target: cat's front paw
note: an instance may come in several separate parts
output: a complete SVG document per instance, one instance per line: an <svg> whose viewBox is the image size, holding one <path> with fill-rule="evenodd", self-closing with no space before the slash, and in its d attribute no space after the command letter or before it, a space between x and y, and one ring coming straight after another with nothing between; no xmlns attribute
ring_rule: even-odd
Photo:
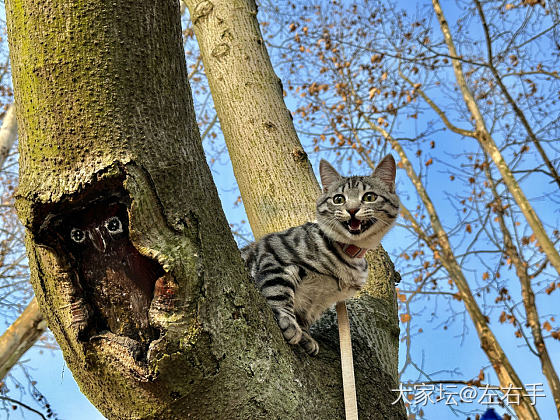
<svg viewBox="0 0 560 420"><path fill-rule="evenodd" d="M302 337L302 331L300 327L297 323L295 319L287 316L282 317L278 318L278 324L282 332L285 339L289 344L294 345L299 343Z"/></svg>
<svg viewBox="0 0 560 420"><path fill-rule="evenodd" d="M314 356L318 354L319 350L319 346L315 339L312 338L310 334L306 331L304 331L306 330L302 331L302 335L301 339L299 343L302 348L311 356Z"/></svg>

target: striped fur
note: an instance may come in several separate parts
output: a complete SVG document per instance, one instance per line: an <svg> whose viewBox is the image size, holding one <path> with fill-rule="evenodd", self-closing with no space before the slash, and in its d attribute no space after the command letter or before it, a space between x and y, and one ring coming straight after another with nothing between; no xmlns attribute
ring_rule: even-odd
<svg viewBox="0 0 560 420"><path fill-rule="evenodd" d="M394 223L398 215L399 201L394 191L395 161L389 154L380 163L371 176L341 177L332 166L325 161L321 161L320 169L323 191L317 202L317 220L280 232L270 234L242 249L242 254L250 274L271 308L285 339L291 344L299 344L311 355L317 354L319 346L309 333L309 328L325 310L337 302L354 296L366 281L368 274L367 263L364 258L352 258L343 251L344 244L350 244L362 248L374 249Z"/></svg>

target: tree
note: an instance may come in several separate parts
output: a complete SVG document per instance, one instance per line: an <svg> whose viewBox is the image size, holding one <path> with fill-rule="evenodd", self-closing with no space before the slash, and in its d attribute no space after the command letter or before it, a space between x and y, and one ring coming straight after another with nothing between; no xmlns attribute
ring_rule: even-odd
<svg viewBox="0 0 560 420"><path fill-rule="evenodd" d="M20 185L17 201L18 214L26 228L31 279L40 306L81 389L102 412L110 418L295 418L303 415L318 418L340 418L343 410L333 315L325 317L316 332L323 349L321 356L311 359L285 344L263 299L249 282L221 208L202 150L192 105L180 37L178 5L171 1L61 3L12 0L6 4L20 136ZM392 283L396 277L388 257L378 250L373 270L375 277L364 294L352 306L360 408L365 418L403 418L402 406L392 404L396 370L397 328ZM260 69L267 64L255 17L255 3L202 2L192 5L193 22L202 33L205 23L222 21L221 41L209 51L218 60L231 60L234 69L247 57L261 55ZM279 185L281 177L291 170L303 186L295 185L286 193L314 191L309 164L291 135L296 150L280 145L293 155L292 163L282 166L277 159L268 169L272 185ZM279 218L295 208L284 192L277 192L252 220L264 220L256 235L283 223ZM242 81L233 72L228 82L239 92L233 99L214 91L215 103L245 104L256 98L241 96ZM279 91L276 78L269 74L261 92ZM276 131L274 126L254 120L245 129ZM257 208L258 199L245 192L244 199L248 208ZM288 116L280 101L271 110ZM248 26L230 26L229 18L239 19ZM222 109L221 120L231 120L230 111ZM246 152L238 161L254 156ZM225 129L230 142L233 134Z"/></svg>
<svg viewBox="0 0 560 420"><path fill-rule="evenodd" d="M16 139L17 135L17 127L15 111L13 104L11 104L6 111L0 130L0 169L1 169Z"/></svg>
<svg viewBox="0 0 560 420"><path fill-rule="evenodd" d="M46 324L39 310L36 300L34 298L20 316L0 337L0 379L1 381L20 358L39 338L46 331ZM1 169L17 137L17 127L15 109L14 104L10 104L5 114L0 131L0 169Z"/></svg>
<svg viewBox="0 0 560 420"><path fill-rule="evenodd" d="M558 136L558 5L541 2L459 4L454 11L458 17L454 23L446 19L439 1L413 12L396 2L367 1L351 3L312 1L303 4L290 1L284 9L268 3L271 41L288 83L285 93L298 103L296 122L304 139L319 153L334 153L341 163L368 164L391 148L399 154L401 167L409 178L402 205L406 229L414 235L401 249L400 270L409 272L399 290L407 355L401 374L411 367L423 382L439 382L412 358L411 342L417 335L411 326L416 314L418 331L426 329L422 321L442 318L445 331L466 313L475 328L481 346L504 390L511 384L521 389L523 384L510 357L515 348L504 348L501 324L510 325L531 358L535 355L560 413L560 385L548 348L556 348L555 307L545 318L538 309L554 306L545 299L558 288L558 222L538 217L534 207L545 198L554 204L558 203L558 149L554 144ZM514 407L520 418L540 418L527 399ZM486 375L483 368L476 377L443 380L482 385ZM435 302L432 311L424 309L428 301Z"/></svg>
<svg viewBox="0 0 560 420"><path fill-rule="evenodd" d="M13 205L14 190L17 183L17 175L14 170L16 163L15 153L12 149L17 137L17 129L15 108L13 104L8 103L4 112L0 132L0 186L2 202L0 209L0 217L2 221L2 227L0 235L0 281L2 292L0 303L1 312L5 321L10 322L23 309L26 302L31 301L19 316L0 337L0 369L2 410L11 411L18 406L33 412L40 413L22 401L21 393L16 398L14 390L28 390L30 396L44 412L52 414L48 401L36 386L32 377L25 364L20 363L21 368L17 375L9 374L13 366L17 364L22 355L41 338L41 346L52 347L50 336L45 336L46 324L32 295L23 243L23 231L17 219ZM2 100L12 101L11 87L2 78L8 71L8 63L2 65L2 76L0 76L0 93Z"/></svg>

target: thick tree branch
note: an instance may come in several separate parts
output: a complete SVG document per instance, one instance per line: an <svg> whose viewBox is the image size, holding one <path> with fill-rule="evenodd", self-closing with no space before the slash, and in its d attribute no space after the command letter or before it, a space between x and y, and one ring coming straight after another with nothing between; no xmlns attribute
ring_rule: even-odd
<svg viewBox="0 0 560 420"><path fill-rule="evenodd" d="M191 1L186 1L194 27L215 105L250 224L256 238L273 231L278 231L313 218L318 185L312 172L311 166L295 132L291 116L284 103L281 82L274 72L255 17L256 9L251 1L243 1L236 7L221 1ZM286 182L279 183L270 174L269 165L274 167ZM290 197L295 189L303 190L298 203L294 203Z"/></svg>

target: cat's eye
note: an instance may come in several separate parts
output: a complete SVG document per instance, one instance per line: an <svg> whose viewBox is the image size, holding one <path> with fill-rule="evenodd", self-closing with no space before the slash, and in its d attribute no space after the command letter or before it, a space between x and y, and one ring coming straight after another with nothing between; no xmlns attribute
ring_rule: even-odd
<svg viewBox="0 0 560 420"><path fill-rule="evenodd" d="M122 233L123 231L122 224L119 218L115 216L114 216L105 221L105 226L107 229L111 234L115 234Z"/></svg>
<svg viewBox="0 0 560 420"><path fill-rule="evenodd" d="M377 196L372 192L368 192L363 195L362 200L364 202L374 202L377 198Z"/></svg>
<svg viewBox="0 0 560 420"><path fill-rule="evenodd" d="M346 200L344 195L340 194L336 194L338 195L334 195L332 199L334 204L340 205L345 203Z"/></svg>
<svg viewBox="0 0 560 420"><path fill-rule="evenodd" d="M85 233L82 229L76 228L72 228L70 235L71 239L75 242L77 243L81 243L84 242L85 238Z"/></svg>

